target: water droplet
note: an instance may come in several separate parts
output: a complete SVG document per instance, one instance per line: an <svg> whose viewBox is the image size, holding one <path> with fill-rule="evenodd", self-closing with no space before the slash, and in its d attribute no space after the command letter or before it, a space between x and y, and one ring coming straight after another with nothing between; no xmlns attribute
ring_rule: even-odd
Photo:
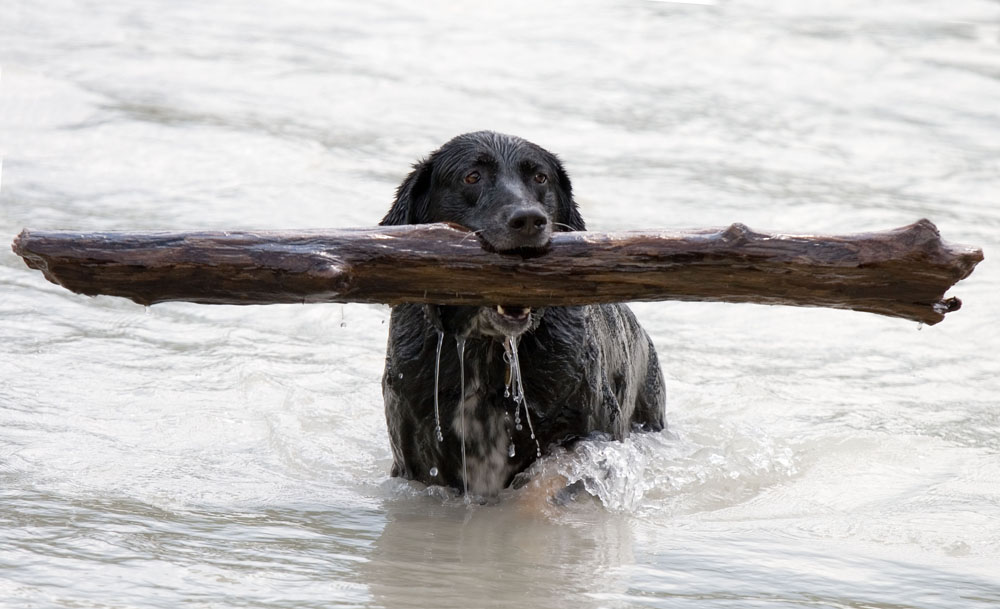
<svg viewBox="0 0 1000 609"><path fill-rule="evenodd" d="M430 476L435 477L438 475L439 471L437 467L432 467L430 470Z"/></svg>
<svg viewBox="0 0 1000 609"><path fill-rule="evenodd" d="M520 424L517 424L515 428L516 428L517 431L521 431L523 428L524 427Z"/></svg>
<svg viewBox="0 0 1000 609"><path fill-rule="evenodd" d="M399 373L398 376L399 379L403 379L404 377L403 373Z"/></svg>
<svg viewBox="0 0 1000 609"><path fill-rule="evenodd" d="M508 386L507 388L505 388L504 396L505 398L509 398L510 396L510 391Z"/></svg>
<svg viewBox="0 0 1000 609"><path fill-rule="evenodd" d="M515 446L512 442L509 446L508 455L512 458L516 455L516 451Z"/></svg>

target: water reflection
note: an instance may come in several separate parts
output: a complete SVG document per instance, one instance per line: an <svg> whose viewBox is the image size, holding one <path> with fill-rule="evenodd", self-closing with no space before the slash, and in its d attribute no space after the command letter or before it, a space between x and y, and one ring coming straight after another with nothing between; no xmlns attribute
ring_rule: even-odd
<svg viewBox="0 0 1000 609"><path fill-rule="evenodd" d="M416 606L467 607L471 598L485 606L604 607L597 596L626 592L618 569L634 563L631 525L627 519L595 508L561 515L555 521L531 507L519 507L515 501L501 506L465 506L459 501L443 502L438 497L392 500L385 505L388 521L361 571L376 601L384 607Z"/></svg>

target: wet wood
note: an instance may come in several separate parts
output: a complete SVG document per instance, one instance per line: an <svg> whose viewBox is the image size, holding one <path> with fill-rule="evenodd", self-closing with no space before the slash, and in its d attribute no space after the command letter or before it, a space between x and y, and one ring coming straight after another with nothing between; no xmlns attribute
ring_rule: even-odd
<svg viewBox="0 0 1000 609"><path fill-rule="evenodd" d="M761 234L738 224L719 230L622 232L614 233L580 232L555 234L550 251L533 258L487 252L466 230L445 224L289 232L82 232L24 230L13 243L14 251L51 281L80 294L121 296L145 305L168 301L239 305L324 302L549 305L573 305L608 302L672 300L742 302L851 309L935 324L960 306L958 298L945 298L946 290L969 275L983 256L981 249L945 244L931 221L923 220L900 229L843 236Z"/></svg>

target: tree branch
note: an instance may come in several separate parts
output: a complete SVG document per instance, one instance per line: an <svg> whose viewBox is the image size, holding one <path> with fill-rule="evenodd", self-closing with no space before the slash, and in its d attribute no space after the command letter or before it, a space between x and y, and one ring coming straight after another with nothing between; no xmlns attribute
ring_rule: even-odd
<svg viewBox="0 0 1000 609"><path fill-rule="evenodd" d="M670 300L743 302L852 309L935 324L961 305L957 298L944 298L946 290L969 275L984 256L980 249L945 244L931 221L923 220L899 229L843 236L804 236L757 233L738 223L722 230L556 233L547 252L530 258L487 252L467 230L444 224L331 230L244 232L117 232L21 231L12 250L51 281L79 294L123 296L144 305L167 301L186 301L209 304L249 304L337 302L552 306L628 301Z"/></svg>

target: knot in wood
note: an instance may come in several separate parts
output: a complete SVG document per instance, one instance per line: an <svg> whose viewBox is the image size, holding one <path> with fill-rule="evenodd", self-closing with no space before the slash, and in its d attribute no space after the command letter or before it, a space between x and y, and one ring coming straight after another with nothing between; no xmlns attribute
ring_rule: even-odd
<svg viewBox="0 0 1000 609"><path fill-rule="evenodd" d="M740 244L745 243L752 239L755 234L749 227L741 223L733 223L721 233L720 237L724 242Z"/></svg>

